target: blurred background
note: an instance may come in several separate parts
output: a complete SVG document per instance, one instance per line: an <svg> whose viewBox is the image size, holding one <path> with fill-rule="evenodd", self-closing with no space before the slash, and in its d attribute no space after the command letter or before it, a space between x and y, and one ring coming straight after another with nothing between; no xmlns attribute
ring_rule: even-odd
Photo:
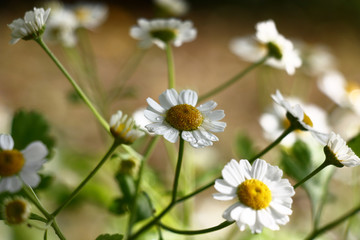
<svg viewBox="0 0 360 240"><path fill-rule="evenodd" d="M228 48L232 38L254 34L256 23L270 19L275 21L278 31L293 42L302 53L318 48L323 49L332 56L334 68L343 74L346 79L360 85L360 73L358 65L360 61L360 2L356 0L312 0L274 1L256 0L234 1L197 0L188 2L189 10L178 18L192 21L198 32L196 40L174 49L177 90L191 88L201 95L227 80L251 64L239 58ZM39 193L48 209L53 209L78 183L94 166L109 146L111 138L106 136L86 106L76 97L69 83L40 47L33 41L20 41L14 45L9 44L11 32L7 26L15 19L23 17L25 11L48 4L50 2L2 0L0 6L0 131L6 133L10 132L12 115L20 109L41 113L51 126L51 133L56 141L55 155L43 171L52 173L54 179L49 188ZM136 41L129 36L129 29L136 24L138 18L152 19L162 14L152 0L96 1L107 6L107 16L103 23L84 34L91 51L87 57L95 60L94 64L103 95L97 95L87 76L80 72L81 62L71 49L49 40L48 46L71 73L85 88L93 100L110 95L114 97L98 104L107 120L119 109L128 114L146 106L146 97L156 99L167 87L167 69L165 52L155 46L143 52L139 52ZM265 66L256 69L228 89L212 98L225 113L226 131L217 135L220 139L213 147L199 150L187 148L184 170L190 172L186 179L187 190L192 189L219 175L222 168L231 158L239 159L243 157L237 146L244 135L258 150L269 144L258 119L272 104L271 95L279 88L285 96L297 97L306 103L315 104L331 114L337 105L318 88L319 75L309 73L307 61L303 58L303 66L291 77L284 71ZM125 216L111 213L107 210L113 198L121 194L113 178L115 170L119 164L118 159L112 159L72 205L59 215L58 222L68 239L87 240L96 238L99 234L122 232L125 228ZM323 219L325 223L349 210L358 200L357 169L342 169L337 171L330 183L330 200L324 211ZM311 208L306 192L300 189L294 197L294 212L289 223L278 232L266 231L254 239L290 239L303 239L311 230ZM193 214L187 224L189 229L206 228L222 222L221 214L228 204L213 200L211 194L216 191L211 188L187 206ZM150 161L148 178L157 184L148 194L161 200L161 194L168 191L173 174L173 165L166 155L166 145L162 140ZM0 223L0 239L41 239L41 231L23 226L11 227ZM217 233L183 238L172 234L164 239L218 239L226 233L229 239L253 239L247 232L241 234L235 225ZM360 239L356 233L346 234L352 223L345 223L319 239ZM350 119L355 126L351 131L343 130L348 124L337 119L328 119L332 128L343 132L347 139L355 136L359 129L358 116ZM266 160L275 164L280 162L279 152L264 155ZM144 139L134 146L141 152L146 144ZM76 5L79 1L63 1L64 4ZM176 217L169 217L170 224L176 223ZM158 239L149 236L143 239ZM150 188L151 184L143 188Z"/></svg>

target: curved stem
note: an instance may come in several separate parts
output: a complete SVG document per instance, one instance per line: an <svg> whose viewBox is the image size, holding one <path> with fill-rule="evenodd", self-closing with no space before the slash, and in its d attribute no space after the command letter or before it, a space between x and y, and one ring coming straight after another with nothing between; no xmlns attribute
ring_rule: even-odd
<svg viewBox="0 0 360 240"><path fill-rule="evenodd" d="M41 39L43 38L37 38L39 39L35 39L35 40L43 49L53 61L65 76L69 81L76 91L81 98L86 104L90 109L95 116L103 127L104 127L106 131L110 132L109 126L107 122L100 114L79 86L74 80L64 67L47 46L43 40Z"/></svg>
<svg viewBox="0 0 360 240"><path fill-rule="evenodd" d="M224 228L234 223L234 221L230 222L229 221L225 221L220 224L216 226L204 229L196 230L179 230L165 225L161 223L158 224L164 229L170 231L174 233L185 235L192 235L203 234L213 232Z"/></svg>
<svg viewBox="0 0 360 240"><path fill-rule="evenodd" d="M114 151L118 146L120 144L115 140L113 144L105 155L92 171L89 174L79 185L71 194L64 203L55 210L51 215L54 217L68 205L76 196L80 191L87 183L97 172L102 166Z"/></svg>
<svg viewBox="0 0 360 240"><path fill-rule="evenodd" d="M249 162L251 163L257 159L258 158L262 156L278 144L289 134L294 130L294 128L290 126L290 127L284 130L284 131L275 141L268 145L268 146L255 156L250 159Z"/></svg>
<svg viewBox="0 0 360 240"><path fill-rule="evenodd" d="M321 165L308 175L300 181L293 186L294 188L294 189L301 185L308 180L314 176L323 169L328 166L329 166L329 163L326 161L324 161Z"/></svg>
<svg viewBox="0 0 360 240"><path fill-rule="evenodd" d="M169 44L166 44L166 54L167 58L168 72L168 89L175 88L175 73L174 62L173 55L172 51L171 44L167 43Z"/></svg>
<svg viewBox="0 0 360 240"><path fill-rule="evenodd" d="M266 55L266 56L261 59L257 62L253 63L253 64L246 68L236 75L230 79L214 89L203 95L199 97L198 102L202 101L222 91L230 86L243 77L252 70L261 65L271 56Z"/></svg>
<svg viewBox="0 0 360 240"><path fill-rule="evenodd" d="M318 229L313 231L306 239L307 240L311 240L329 230L335 227L340 224L344 221L360 211L360 205L341 217Z"/></svg>
<svg viewBox="0 0 360 240"><path fill-rule="evenodd" d="M209 183L199 188L191 193L186 195L182 197L177 199L175 203L177 204L186 200L203 191L214 185L215 181L216 180L214 180ZM221 177L220 175L219 179Z"/></svg>
<svg viewBox="0 0 360 240"><path fill-rule="evenodd" d="M156 146L159 140L159 136L154 136L156 137L152 138L146 150L143 158L141 162L138 174L138 178L136 182L134 199L133 200L132 204L129 211L130 212L130 216L128 222L127 236L130 236L131 234L134 218L136 214L136 204L137 200L140 190L141 182L143 174L143 170L145 165L145 162L148 160Z"/></svg>
<svg viewBox="0 0 360 240"><path fill-rule="evenodd" d="M140 235L157 223L166 213L170 211L175 204L176 202L177 190L178 186L178 182L180 174L181 167L184 149L184 141L181 137L180 140L178 158L177 164L175 172L173 187L172 192L172 196L171 201L167 207L158 215L149 222L135 233L128 238L129 240L134 239L135 239Z"/></svg>

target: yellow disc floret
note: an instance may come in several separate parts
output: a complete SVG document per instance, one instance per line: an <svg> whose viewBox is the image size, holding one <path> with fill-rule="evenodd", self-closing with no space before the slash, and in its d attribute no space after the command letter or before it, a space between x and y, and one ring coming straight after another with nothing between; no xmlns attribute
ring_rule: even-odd
<svg viewBox="0 0 360 240"><path fill-rule="evenodd" d="M13 199L5 201L3 209L4 218L7 224L13 225L14 224L20 224L26 221L28 218L30 214L30 206L28 202L24 199L19 197Z"/></svg>
<svg viewBox="0 0 360 240"><path fill-rule="evenodd" d="M0 152L0 176L3 177L13 176L14 175L21 171L25 161L22 153L17 150L4 150Z"/></svg>
<svg viewBox="0 0 360 240"><path fill-rule="evenodd" d="M183 131L189 131L198 129L200 125L201 125L203 121L203 117L200 111L196 108L190 105L186 104L182 104L174 106L167 111L165 120L173 127L178 130Z"/></svg>
<svg viewBox="0 0 360 240"><path fill-rule="evenodd" d="M272 199L271 192L267 185L262 182L262 181L255 179L248 179L243 182L238 186L237 193L239 201L255 210L259 210L268 207Z"/></svg>
<svg viewBox="0 0 360 240"><path fill-rule="evenodd" d="M304 113L304 115L303 122L308 125L308 126L313 127L313 124L310 118L307 114Z"/></svg>

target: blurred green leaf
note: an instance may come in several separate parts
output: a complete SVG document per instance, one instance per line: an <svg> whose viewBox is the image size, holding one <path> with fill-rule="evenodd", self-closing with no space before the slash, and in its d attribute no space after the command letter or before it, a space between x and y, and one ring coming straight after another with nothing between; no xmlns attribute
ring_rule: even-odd
<svg viewBox="0 0 360 240"><path fill-rule="evenodd" d="M236 137L236 149L235 149L237 157L243 159L249 159L256 155L256 150L254 147L253 142L250 138L246 133L238 133Z"/></svg>
<svg viewBox="0 0 360 240"><path fill-rule="evenodd" d="M101 234L103 235L99 235L96 239L97 240L121 240L123 239L123 235L117 234L111 234L113 235L107 234Z"/></svg>
<svg viewBox="0 0 360 240"><path fill-rule="evenodd" d="M48 159L52 153L55 142L53 137L50 134L50 127L48 123L43 116L39 113L32 111L27 111L21 110L16 112L13 118L11 132L13 138L15 143L15 148L21 150L25 148L32 142L36 141L40 141L45 144L49 152Z"/></svg>
<svg viewBox="0 0 360 240"><path fill-rule="evenodd" d="M360 133L354 137L350 140L348 142L348 146L353 150L356 155L360 156Z"/></svg>
<svg viewBox="0 0 360 240"><path fill-rule="evenodd" d="M128 210L129 206L129 202L127 201L123 198L118 198L114 199L109 208L109 211L115 214L120 215L125 214Z"/></svg>
<svg viewBox="0 0 360 240"><path fill-rule="evenodd" d="M132 176L127 174L118 173L116 176L116 179L121 190L123 194L123 198L128 202L131 202L135 193L135 182Z"/></svg>
<svg viewBox="0 0 360 240"><path fill-rule="evenodd" d="M136 210L136 216L134 219L134 223L135 223L148 218L152 216L154 212L154 208L153 207L150 199L146 193L147 192L141 192L137 198L136 205L137 205Z"/></svg>
<svg viewBox="0 0 360 240"><path fill-rule="evenodd" d="M40 190L48 188L52 183L54 179L54 176L50 175L40 174L41 180L40 184L36 187L36 190Z"/></svg>
<svg viewBox="0 0 360 240"><path fill-rule="evenodd" d="M78 93L73 89L71 89L67 94L67 98L69 101L70 102L74 104L77 104L82 103L82 100Z"/></svg>

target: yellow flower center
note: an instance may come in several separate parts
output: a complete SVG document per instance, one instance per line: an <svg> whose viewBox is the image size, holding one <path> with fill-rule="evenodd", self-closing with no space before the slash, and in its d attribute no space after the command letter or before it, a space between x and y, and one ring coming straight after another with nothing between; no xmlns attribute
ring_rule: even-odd
<svg viewBox="0 0 360 240"><path fill-rule="evenodd" d="M290 114L286 114L287 117L283 119L283 127L286 129L290 127L292 120L292 122L296 128L295 131L302 132L300 131L305 130L299 123L298 119L294 117ZM308 125L308 126L313 127L313 124L310 118L307 114L304 113L304 116L302 122L303 122ZM290 119L288 118L291 117Z"/></svg>
<svg viewBox="0 0 360 240"><path fill-rule="evenodd" d="M259 210L268 207L272 199L271 192L269 188L262 181L255 179L249 179L247 180L246 180L238 186L237 191L238 198L240 202L250 207L255 210Z"/></svg>
<svg viewBox="0 0 360 240"><path fill-rule="evenodd" d="M167 43L175 39L177 35L177 31L172 29L160 29L158 30L154 30L150 32L150 35L154 38L158 39L166 43Z"/></svg>
<svg viewBox="0 0 360 240"><path fill-rule="evenodd" d="M313 124L310 118L307 114L304 113L304 115L303 122L308 125L308 126L313 127Z"/></svg>
<svg viewBox="0 0 360 240"><path fill-rule="evenodd" d="M28 217L30 212L29 213L27 202L21 199L14 199L5 205L5 219L8 224L18 224L22 223L27 220Z"/></svg>
<svg viewBox="0 0 360 240"><path fill-rule="evenodd" d="M167 111L165 120L173 127L178 130L183 131L187 131L196 130L201 125L203 121L203 117L200 111L194 107L190 105L186 104L182 104L174 106Z"/></svg>
<svg viewBox="0 0 360 240"><path fill-rule="evenodd" d="M89 18L90 14L90 11L88 9L84 8L80 8L75 10L75 14L78 20L81 21L85 21Z"/></svg>
<svg viewBox="0 0 360 240"><path fill-rule="evenodd" d="M12 176L16 174L21 170L23 166L25 161L22 153L16 150L4 150L0 152L0 175L1 177L5 177Z"/></svg>

